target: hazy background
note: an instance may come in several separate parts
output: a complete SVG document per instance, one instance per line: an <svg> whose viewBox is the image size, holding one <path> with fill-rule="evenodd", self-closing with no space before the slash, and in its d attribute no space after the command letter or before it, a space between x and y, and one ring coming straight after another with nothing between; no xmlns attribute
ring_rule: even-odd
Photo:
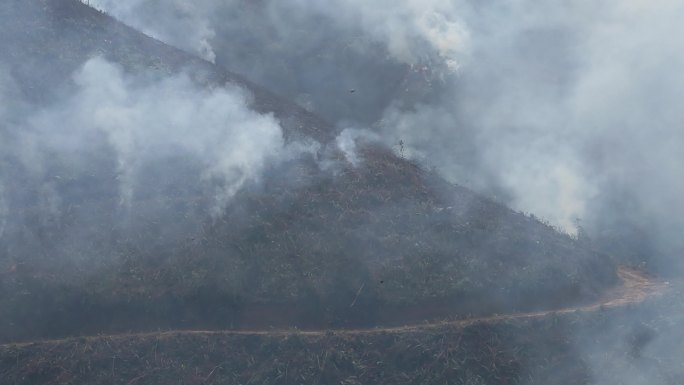
<svg viewBox="0 0 684 385"><path fill-rule="evenodd" d="M680 235L684 228L683 184L679 179L684 159L679 148L683 140L681 103L683 46L678 18L684 6L672 0L626 0L605 5L584 1L540 3L529 1L365 1L337 0L324 3L304 0L279 1L209 0L194 2L147 0L112 1L94 0L89 3L163 41L198 54L294 100L341 127L371 130L402 154L434 168L454 182L464 184L523 211L530 212L573 234L580 227L596 241L638 261L648 259L653 268L667 270L680 265L678 255L684 248Z"/></svg>
<svg viewBox="0 0 684 385"><path fill-rule="evenodd" d="M622 1L605 5L580 0L542 4L526 0L448 1L273 0L233 1L90 0L92 4L148 34L223 66L291 99L337 125L342 133L336 141L351 163L357 163L354 138L384 141L402 156L416 160L454 182L468 186L520 210L530 212L573 234L589 236L597 246L631 262L644 262L655 271L675 276L682 270L684 219L681 145L684 141L682 102L684 49L680 20L684 5L674 1ZM10 74L0 66L0 240L13 239L30 253L86 259L93 249L123 254L128 245L111 246L106 243L132 237L143 227L156 233L137 242L151 249L167 241L176 242L208 215L222 212L240 188L259 181L266 168L302 154L316 154L317 144L285 142L280 122L270 114L260 114L248 108L251 95L238 88L205 88L192 83L189 74L165 76L153 71L131 76L103 58L95 57L82 65L48 105L35 105L21 97ZM612 321L599 333L578 330L578 352L591 363L595 382L655 383L649 363L660 355L682 357L675 334L652 334L637 357L612 357L605 352L624 351L636 329L653 330L647 317L630 316ZM23 220L66 224L53 234L31 234ZM94 197L107 204L71 206ZM0 251L11 255L13 244L3 241ZM98 210L114 213L105 222ZM659 322L674 325L681 317Z"/></svg>

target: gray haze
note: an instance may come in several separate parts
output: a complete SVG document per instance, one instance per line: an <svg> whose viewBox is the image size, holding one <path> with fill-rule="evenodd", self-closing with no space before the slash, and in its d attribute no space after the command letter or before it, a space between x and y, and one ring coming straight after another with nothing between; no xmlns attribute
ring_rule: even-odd
<svg viewBox="0 0 684 385"><path fill-rule="evenodd" d="M161 2L152 0L116 1L99 0L90 2L128 23L181 48L197 53L293 99L344 128L365 128L376 132L399 151L401 140L404 154L434 168L453 181L473 187L520 210L530 212L574 234L578 224L610 243L614 238L639 236L639 245L632 248L638 259L648 254L669 256L684 250L677 234L684 230L680 200L684 187L675 176L681 173L684 159L678 148L683 139L678 124L682 120L677 93L683 84L679 65L684 58L677 20L683 6L674 1L647 2L632 0L604 5L583 1L544 4L528 1L434 1L366 2L343 0L321 3L307 0L246 2L240 1Z"/></svg>
<svg viewBox="0 0 684 385"><path fill-rule="evenodd" d="M154 0L118 1L97 0L92 3L128 23L177 46L200 55L295 100L347 130L337 141L354 164L353 138L363 134L378 137L403 156L416 159L455 182L475 188L517 209L532 213L569 232L587 231L602 247L632 262L647 262L653 270L674 274L681 273L684 248L684 181L684 137L681 92L684 88L684 44L681 25L684 3L672 0L625 0L606 4L586 1L542 3L527 0L505 1L395 1L367 2L351 0L320 2L303 0L250 2L238 1L163 2ZM595 383L658 384L645 359L608 356L606 351L621 351L633 330L642 324L636 318L600 336L579 334L586 342L576 348L591 365ZM665 350L670 357L681 357L684 352L663 334L646 344L644 357Z"/></svg>
<svg viewBox="0 0 684 385"><path fill-rule="evenodd" d="M220 216L238 191L248 184L258 184L264 169L317 149L316 143L285 142L280 124L271 114L259 114L248 107L251 96L245 90L232 86L209 89L194 84L186 74L168 76L153 72L131 75L103 58L94 57L82 65L61 91L62 98L46 106L37 106L21 99L7 73L0 78L0 149L0 235L12 231L5 240L28 243L23 225L38 211L41 223L81 223L73 228L88 234L63 233L55 238L58 244L68 248L75 244L86 245L120 231L133 234L151 223L163 233L159 235L160 242L175 242L201 226L202 221L211 216ZM60 256L62 250L56 245L50 252ZM85 253L97 254L84 245Z"/></svg>

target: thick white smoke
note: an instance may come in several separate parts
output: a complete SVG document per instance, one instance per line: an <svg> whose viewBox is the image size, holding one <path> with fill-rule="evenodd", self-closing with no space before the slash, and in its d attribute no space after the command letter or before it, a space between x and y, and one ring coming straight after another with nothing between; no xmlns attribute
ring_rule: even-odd
<svg viewBox="0 0 684 385"><path fill-rule="evenodd" d="M607 4L584 1L547 3L527 1L375 1L337 0L329 2L302 0L251 2L239 0L184 3L139 0L111 2L100 0L93 3L125 21L182 48L201 53L207 41L230 68L249 72L250 78L302 100L315 111L340 122L376 116L383 118L374 124L389 144L404 143L404 154L432 165L453 181L467 185L574 233L577 220L596 229L624 221L641 222L670 254L684 247L674 234L684 228L678 202L684 188L674 177L684 166L678 143L682 142L678 96L683 82L679 64L684 60L678 17L683 5L671 0L650 1L628 0ZM395 63L411 66L428 91L417 103L406 103L412 82L404 80ZM624 196L630 207L617 205L615 196ZM370 95L380 86L384 95ZM332 44L346 49L324 50ZM296 57L282 58L287 52L296 52ZM369 61L349 59L368 56ZM440 70L458 67L458 72ZM356 94L347 91L360 87Z"/></svg>
<svg viewBox="0 0 684 385"><path fill-rule="evenodd" d="M299 145L285 145L280 125L273 116L256 113L248 107L248 95L238 88L203 89L193 84L187 75L160 78L125 75L120 68L99 57L88 61L74 76L76 90L61 103L34 113L26 122L27 128L18 136L22 151L17 156L24 167L42 183L45 207L55 211L59 205L58 195L51 186L51 180L68 176L49 174L50 164L55 159L62 159L71 165L67 169L75 173L83 172L89 160L87 152L103 140L115 156L120 203L124 206L130 206L138 189L155 190L144 180L144 172L151 164L168 162L178 156L199 167L200 178L214 193L213 214L219 214L239 189L247 182L257 180L265 166L306 148ZM185 177L179 171L177 178Z"/></svg>
<svg viewBox="0 0 684 385"><path fill-rule="evenodd" d="M436 52L443 61L452 69L457 69L469 46L469 34L462 21L462 11L464 7L457 2L446 0L434 0L426 1L410 0L392 1L384 0L371 2L355 0L336 0L331 2L299 1L294 2L299 9L304 11L312 8L342 25L355 27L367 36L385 46L390 54L399 61L414 65Z"/></svg>
<svg viewBox="0 0 684 385"><path fill-rule="evenodd" d="M547 5L525 1L483 3L476 12L465 18L470 29L472 48L467 65L453 81L445 96L436 102L401 110L393 107L387 110L381 126L391 144L401 138L411 149L410 153L434 165L450 178L485 191L490 190L507 195L503 199L516 208L533 213L572 232L577 218L588 219L595 224L620 214L608 208L619 193L631 195L634 204L626 208L632 218L652 225L658 222L660 244L672 244L674 229L684 229L682 216L675 196L682 196L682 184L671 177L682 172L684 158L677 149L684 139L679 124L682 118L677 96L682 88L682 75L678 68L684 59L677 18L683 6L673 1L648 2L625 1L609 5L581 2Z"/></svg>

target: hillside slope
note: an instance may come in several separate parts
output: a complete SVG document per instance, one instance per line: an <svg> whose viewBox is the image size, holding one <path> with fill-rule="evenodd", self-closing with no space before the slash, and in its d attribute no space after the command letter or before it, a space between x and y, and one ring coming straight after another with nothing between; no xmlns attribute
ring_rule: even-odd
<svg viewBox="0 0 684 385"><path fill-rule="evenodd" d="M29 1L9 0L0 5L0 19L2 23L3 38L0 43L3 53L2 61L9 69L18 82L24 95L32 99L44 99L57 96L56 91L88 58L99 55L119 64L131 72L149 69L168 74L176 73L189 68L195 80L208 86L214 86L232 83L249 90L254 96L253 108L261 112L272 112L277 116L288 134L297 132L323 141L334 137L334 129L323 120L288 101L279 98L270 92L244 79L237 74L225 72L205 61L146 36L78 1L70 0L35 0Z"/></svg>
<svg viewBox="0 0 684 385"><path fill-rule="evenodd" d="M245 184L221 215L212 217L195 160L177 156L147 166L145 176L152 185L163 185L163 195L137 196L128 208L122 207L117 193L116 162L105 148L94 147L82 168L58 159L51 164L49 186L60 194L59 209L46 214L39 194L46 181L28 178L17 160L3 155L3 178L9 181L9 219L0 250L0 341L129 330L153 330L159 328L245 328L255 325L286 327L344 327L399 322L406 311L420 305L449 317L543 308L553 304L590 301L617 281L611 261L545 224L441 179L374 143L358 142L358 162L350 162L335 145L336 130L319 118L234 75L145 36L74 0L9 0L0 5L1 63L16 83L17 97L27 99L29 115L35 106L52 103L70 91L72 75L92 56L102 56L132 74L188 74L204 88L233 83L253 93L251 107L262 113L274 113L290 143L308 137L320 143L320 149L268 166L257 183ZM3 124L1 133L9 133L11 124Z"/></svg>
<svg viewBox="0 0 684 385"><path fill-rule="evenodd" d="M595 311L568 312L539 317L510 318L495 322L470 323L464 327L448 324L387 331L307 333L298 331L250 333L218 332L176 332L135 335L103 336L0 346L0 375L15 384L52 383L166 384L172 381L187 384L261 383L286 384L296 379L305 383L320 384L336 383L349 384L375 383L386 384L619 384L630 378L654 379L664 384L677 384L684 373L668 343L679 331L677 298L681 296L680 288L643 303L636 301L629 307L608 307ZM660 349L650 348L655 343Z"/></svg>

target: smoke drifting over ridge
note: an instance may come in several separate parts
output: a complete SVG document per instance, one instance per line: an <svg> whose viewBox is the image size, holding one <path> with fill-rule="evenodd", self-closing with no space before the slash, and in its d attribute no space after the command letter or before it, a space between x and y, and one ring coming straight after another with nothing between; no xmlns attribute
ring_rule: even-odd
<svg viewBox="0 0 684 385"><path fill-rule="evenodd" d="M258 181L264 168L315 149L315 144L285 143L279 122L270 114L262 115L248 108L249 94L236 87L208 89L195 85L187 75L161 76L151 73L136 75L126 74L116 65L97 57L86 62L73 76L73 85L64 88L64 99L46 107L33 107L12 97L10 77L4 77L0 98L8 102L1 114L0 144L2 171L0 175L0 229L5 228L6 218L12 214L20 216L23 208L37 206L50 215L61 215L73 205L87 204L90 199L113 199L116 210L126 218L136 204L142 204L151 220L157 220L168 212L168 208L155 210L152 198L184 197L192 200L201 195L210 197L208 201L196 202L206 214L220 215L236 193L246 184ZM9 207L17 208L15 213L10 212Z"/></svg>
<svg viewBox="0 0 684 385"><path fill-rule="evenodd" d="M677 95L683 84L678 64L684 60L677 18L683 6L672 0L646 2L631 0L605 5L582 1L569 3L434 1L424 2L290 1L286 2L204 1L181 7L155 1L111 2L100 0L92 3L134 26L142 27L178 46L200 54L209 41L218 63L292 98L343 127L366 127L380 134L389 145L404 143L406 155L433 167L453 181L472 187L526 212L531 212L573 233L580 219L582 227L607 239L630 239L634 231L640 233L636 254L673 254L684 250L677 234L684 230L680 200L684 186L671 176L681 174L684 163L678 144L684 140L678 125L682 118ZM168 34L186 28L183 39L175 39ZM200 19L197 24L182 21Z"/></svg>
<svg viewBox="0 0 684 385"><path fill-rule="evenodd" d="M211 43L220 27L216 23L222 20L227 24L249 14L251 8L262 9L266 12L259 14L269 22L274 22L273 29L276 38L286 39L293 27L289 22L298 19L307 23L314 17L332 21L347 32L355 31L386 47L392 57L406 64L417 64L422 59L435 53L454 69L458 64L458 59L467 46L468 34L458 20L451 18L457 11L456 3L444 0L435 0L423 2L413 0L395 1L382 1L371 3L354 0L339 0L323 3L307 1L273 2L257 2L253 4L239 0L222 2L204 0L190 4L182 1L169 2L152 0L136 0L120 2L105 0L95 0L88 3L99 9L104 10L138 28L159 38L201 55L212 62L215 58ZM215 18L217 11L221 15Z"/></svg>
<svg viewBox="0 0 684 385"><path fill-rule="evenodd" d="M630 223L646 227L648 238L633 241L644 254L681 250L679 209L681 156L677 151L679 114L674 105L681 82L663 57L678 57L679 43L649 46L644 43L662 41L666 31L676 30L675 17L681 7L672 3L596 7L580 4L537 9L525 2L463 6L461 15L449 7L427 20L456 20L463 33L451 51L440 44L424 44L431 35L420 31L420 23L389 23L375 31L368 30L379 18L363 27L351 28L346 16L316 37L309 32L336 18L329 8L293 15L287 21L253 35L243 31L238 36L257 36L255 42L276 42L263 50L268 63L253 69L260 45L240 46L254 55L231 59L233 47L225 32L262 25L246 17L244 24L203 26L217 35L211 49L220 64L237 67L268 86L273 86L336 122L342 131L335 142L351 165L358 165L362 156L356 153L356 140L384 141L396 148L398 154L434 167L444 175L571 229L578 215L599 235L602 228L619 233ZM249 110L249 95L232 87L207 89L194 85L186 74L168 76L152 71L132 76L104 59L94 58L78 69L55 103L36 107L15 92L11 76L0 71L0 241L0 252L8 256L0 272L23 273L13 263L22 259L12 243L21 244L25 255L59 259L60 255L108 259L100 250L121 256L122 273L132 281L139 278L126 261L133 254L159 272L158 257L169 249L153 249L163 237L187 246L171 256L202 268L203 253L191 252L204 241L183 230L205 231L192 210L215 215L228 206L236 214L212 223L215 233L234 234L247 210L230 202L236 191L259 179L268 166L318 148L315 144L286 143L277 119ZM289 286L271 286L272 292L284 293L301 281L323 276L349 278L351 283L327 286L337 299L341 288L352 288L350 300L372 289L343 257L349 254L371 260L374 250L356 242L363 237L388 240L367 230L385 227L387 221L365 227L368 216L348 217L359 235L343 246L345 253L330 253L326 246L340 241L339 233L319 243L302 235L298 244L318 261L323 254L338 264L323 263L329 273L302 277L310 268L284 263L259 263L259 248L245 248L245 259L264 269L247 274L231 253L244 245L284 249L269 236L243 237L244 244L218 243L208 250L230 267L216 273L233 287L257 292L250 276L284 276ZM641 319L628 312L624 319L612 318L605 324L628 324L624 329L611 333L577 330L579 355L593 366L596 383L656 383L657 371L648 366L658 349L671 357L682 357L681 347L671 344L673 334L647 335L635 357L610 357L604 353L630 349L632 334L651 314ZM449 279L438 281L429 269L420 270L421 259L438 253L431 240L424 254L411 252L412 239L422 242L437 234L450 239L459 232L431 227L417 232L412 214L421 207L413 200L387 206L372 202L406 230L400 237L408 245L399 251L418 263L404 272L441 289ZM590 268L583 260L568 258L573 270L567 270L550 256L541 236L534 261L519 263L526 272L522 283L581 279ZM495 265L472 255L472 247L452 260L453 245L447 243L449 260L467 264L465 278L490 289L476 273L492 276ZM163 223L152 230L175 232L165 237L146 230L131 247L125 233L114 247L96 245L119 231L138 232L138 220ZM28 231L47 229L53 233L15 236L27 218L14 219L19 210L33 211L50 226L34 226ZM506 238L498 244L501 260L516 260L510 251L517 246L520 255L530 255L528 246ZM390 34L413 47L408 54L384 37L385 31L405 25L419 32ZM395 190L412 183L407 168L394 168ZM453 214L454 207L444 203L424 217L443 219ZM391 271L382 282L385 292L397 292L398 271ZM274 190L276 210L291 184L287 173L279 190ZM226 16L209 1L202 17ZM323 57L310 62L297 56L307 51L324 53ZM634 25L641 26L638 40L625 40ZM287 230L294 226L286 214L276 225ZM658 259L661 268L677 266L677 259ZM373 9L351 2L356 16ZM16 307L25 308L24 292L18 287ZM342 55L335 50L353 40L359 42ZM330 186L334 194L340 187L358 191L351 182ZM400 19L419 8L407 2ZM263 14L258 6L247 12L254 17ZM302 20L300 33L287 29ZM331 194L323 197L321 203L336 203ZM479 226L468 221L462 234ZM270 40L269 33L280 28L278 39ZM277 6L272 5L270 16L278 20ZM465 211L478 206L467 201L461 209ZM39 283L51 279L46 274L34 280ZM483 213L474 211L471 218L482 219ZM343 37L366 37L334 40L339 31ZM291 83L291 72L303 75ZM640 370L623 371L637 363Z"/></svg>
<svg viewBox="0 0 684 385"><path fill-rule="evenodd" d="M163 41L172 41L178 46L194 53L213 63L216 57L209 41L215 36L215 31L209 23L208 18L212 9L212 3L208 1L185 2L181 0L167 1L156 1L136 0L121 2L104 0L106 1L83 1L83 2L124 18L133 26L146 34ZM151 13L156 17L152 20L148 19ZM177 28L167 28L174 24Z"/></svg>

